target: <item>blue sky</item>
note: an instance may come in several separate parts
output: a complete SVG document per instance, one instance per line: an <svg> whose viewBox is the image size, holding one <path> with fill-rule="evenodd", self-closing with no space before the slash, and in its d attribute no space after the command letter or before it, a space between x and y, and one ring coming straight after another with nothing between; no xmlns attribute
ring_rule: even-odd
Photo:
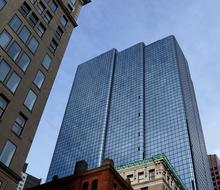
<svg viewBox="0 0 220 190"><path fill-rule="evenodd" d="M120 51L139 42L144 42L148 44L172 34L175 35L189 63L190 70L196 93L208 153L217 153L220 157L220 143L219 139L220 129L220 50L220 15L219 17L220 4L220 0L125 0L93 0L93 2L84 7L79 15L78 26L74 31L70 41L45 109L27 161L29 163L28 172L40 178L46 179L47 174L65 109L77 66L78 65L110 49L115 48Z"/></svg>

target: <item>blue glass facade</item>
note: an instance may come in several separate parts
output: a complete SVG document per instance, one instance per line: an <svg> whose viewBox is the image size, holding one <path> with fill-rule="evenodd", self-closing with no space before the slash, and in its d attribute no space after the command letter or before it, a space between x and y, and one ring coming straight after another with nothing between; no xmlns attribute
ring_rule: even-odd
<svg viewBox="0 0 220 190"><path fill-rule="evenodd" d="M120 165L143 159L149 158L157 154L164 153L176 169L177 172L190 190L212 190L212 185L207 160L205 144L200 121L192 82L191 80L187 62L174 37L171 36L146 46L142 42L119 53L114 49L91 60L79 66L76 75L67 107L48 175L48 180L52 179L53 175L64 176L72 174L75 162L79 160L85 159L91 168L100 165L103 158L110 157L115 161L116 165Z"/></svg>

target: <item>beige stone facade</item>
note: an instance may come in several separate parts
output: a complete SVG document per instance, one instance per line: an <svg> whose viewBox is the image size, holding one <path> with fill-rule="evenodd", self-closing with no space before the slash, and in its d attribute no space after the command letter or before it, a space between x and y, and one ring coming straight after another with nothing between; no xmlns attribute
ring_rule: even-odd
<svg viewBox="0 0 220 190"><path fill-rule="evenodd" d="M76 21L82 6L90 2L89 0L24 0L0 0L0 190L13 190L20 179L21 172L36 131L38 124L47 100L63 56L73 29L77 26Z"/></svg>
<svg viewBox="0 0 220 190"><path fill-rule="evenodd" d="M186 190L186 188L165 156L161 155L151 158L153 159L139 161L122 166L118 167L117 169L120 175L125 179L129 179L134 190Z"/></svg>

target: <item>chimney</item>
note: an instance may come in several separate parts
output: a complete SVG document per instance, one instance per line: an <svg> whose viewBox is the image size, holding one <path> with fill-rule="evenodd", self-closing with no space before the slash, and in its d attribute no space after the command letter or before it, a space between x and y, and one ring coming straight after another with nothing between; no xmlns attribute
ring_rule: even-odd
<svg viewBox="0 0 220 190"><path fill-rule="evenodd" d="M114 169L114 161L113 160L109 158L105 158L102 163L102 166L109 165L111 165Z"/></svg>
<svg viewBox="0 0 220 190"><path fill-rule="evenodd" d="M57 181L59 179L58 175L54 175L52 179L52 182Z"/></svg>
<svg viewBox="0 0 220 190"><path fill-rule="evenodd" d="M76 162L75 166L74 175L77 174L83 173L87 171L88 169L88 165L86 161L85 160L81 160L81 161Z"/></svg>

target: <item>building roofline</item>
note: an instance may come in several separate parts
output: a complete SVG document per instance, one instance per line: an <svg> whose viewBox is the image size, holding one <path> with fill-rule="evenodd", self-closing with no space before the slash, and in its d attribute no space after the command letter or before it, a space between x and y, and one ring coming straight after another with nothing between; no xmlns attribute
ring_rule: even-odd
<svg viewBox="0 0 220 190"><path fill-rule="evenodd" d="M119 171L125 169L134 167L139 166L140 166L154 162L154 163L158 161L162 161L164 165L171 173L172 174L173 174L176 180L176 181L181 188L181 190L187 190L187 188L177 173L175 169L165 155L166 154L159 154L157 155L156 155L148 159L141 160L133 162L123 165L117 167L116 169Z"/></svg>
<svg viewBox="0 0 220 190"><path fill-rule="evenodd" d="M125 184L124 185L130 190L134 190L133 189L122 177L115 169L114 167L109 164L107 165L101 166L87 171L82 173L68 176L54 180L51 181L43 184L42 185L31 188L29 189L31 190L44 189L51 186L55 186L59 184L61 184L74 179L80 177L86 176L95 173L93 172L98 172L109 169L113 172L116 177L117 175L117 178L120 178L121 182Z"/></svg>

